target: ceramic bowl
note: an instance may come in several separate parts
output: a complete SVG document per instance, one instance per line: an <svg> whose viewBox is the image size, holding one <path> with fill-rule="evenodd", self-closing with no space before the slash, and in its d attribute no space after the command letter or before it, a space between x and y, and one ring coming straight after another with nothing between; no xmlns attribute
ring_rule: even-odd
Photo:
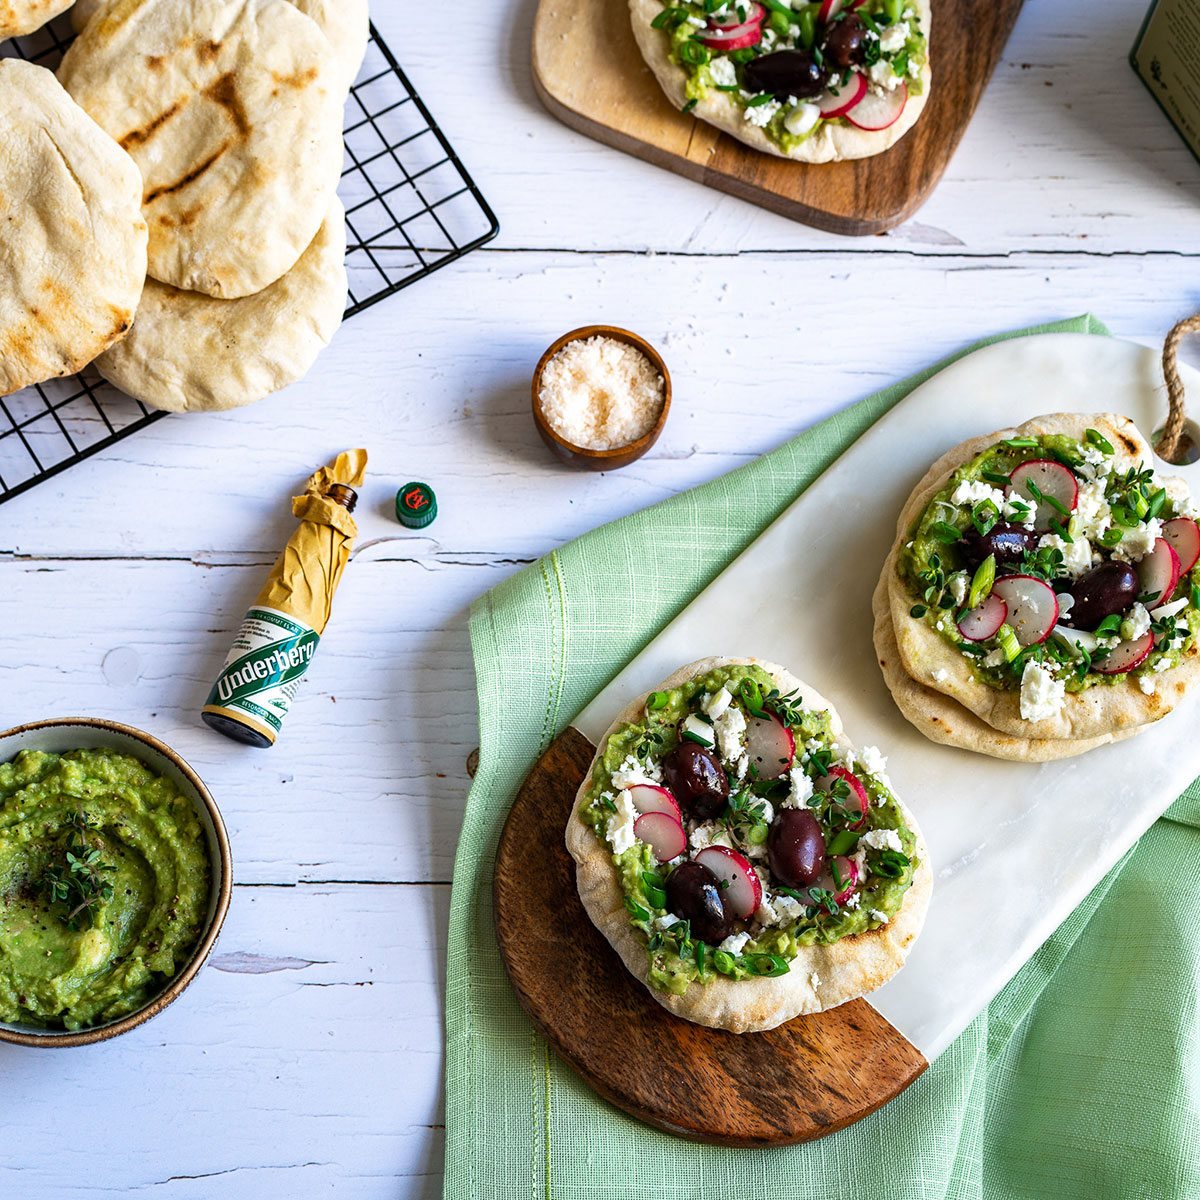
<svg viewBox="0 0 1200 1200"><path fill-rule="evenodd" d="M649 342L628 330L604 325L594 325L574 330L562 336L547 349L538 363L532 379L532 405L535 424L544 442L560 459L571 465L594 471L606 471L626 466L635 461L653 446L662 432L671 405L671 382L668 370L660 354ZM580 447L561 437L546 420L540 401L540 395L543 372L549 360L570 342L597 336L609 338L630 345L645 355L662 377L664 384L664 402L656 423L645 435L626 445L603 450Z"/></svg>
<svg viewBox="0 0 1200 1200"><path fill-rule="evenodd" d="M215 943L231 900L232 868L228 837L219 809L201 779L182 757L151 735L128 726L101 719L67 718L31 723L0 733L0 763L8 762L24 749L57 754L76 749L106 749L135 756L156 772L171 780L194 805L208 838L212 875L207 918L201 938L183 970L145 1007L109 1023L77 1031L45 1030L31 1025L0 1023L0 1041L35 1047L74 1047L102 1042L133 1029L159 1014L186 989L202 968Z"/></svg>

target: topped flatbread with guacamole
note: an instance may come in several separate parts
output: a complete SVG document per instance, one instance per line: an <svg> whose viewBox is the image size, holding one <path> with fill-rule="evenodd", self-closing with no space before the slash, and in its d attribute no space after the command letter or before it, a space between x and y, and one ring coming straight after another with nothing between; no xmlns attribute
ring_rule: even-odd
<svg viewBox="0 0 1200 1200"><path fill-rule="evenodd" d="M820 1012L876 989L899 971L924 922L932 885L928 854L913 815L892 792L882 754L872 746L858 752L845 737L839 717L827 701L780 666L754 659L707 658L679 669L655 691L631 700L602 739L569 818L565 842L577 865L577 887L587 914L658 1003L685 1020L738 1033L768 1030L800 1014Z"/></svg>
<svg viewBox="0 0 1200 1200"><path fill-rule="evenodd" d="M826 0L820 3L777 0L630 0L634 36L645 59L671 102L756 149L802 162L817 163L870 157L890 148L915 124L927 100L930 86L929 43L931 17L929 0Z"/></svg>
<svg viewBox="0 0 1200 1200"><path fill-rule="evenodd" d="M918 485L899 518L896 543L886 563L876 606L876 644L886 677L892 652L916 689L888 678L906 716L930 735L925 712L954 713L942 701L922 703L921 694L948 699L1002 735L1001 744L972 745L972 722L958 721L965 737L931 736L1002 757L1041 759L1067 756L1142 730L1171 711L1200 677L1200 524L1200 511L1182 480L1158 475L1152 449L1129 418L1111 414L1056 414L970 440L942 457Z"/></svg>

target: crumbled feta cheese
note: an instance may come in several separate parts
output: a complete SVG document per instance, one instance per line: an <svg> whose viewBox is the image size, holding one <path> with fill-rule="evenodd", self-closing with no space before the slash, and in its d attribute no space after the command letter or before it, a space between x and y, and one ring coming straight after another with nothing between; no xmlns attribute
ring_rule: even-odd
<svg viewBox="0 0 1200 1200"><path fill-rule="evenodd" d="M1105 496L1107 479L1099 478L1079 488L1076 507L1072 514L1072 519L1079 536L1097 541L1107 531L1111 524L1111 510Z"/></svg>
<svg viewBox="0 0 1200 1200"><path fill-rule="evenodd" d="M790 896L780 894L773 896L772 901L781 923L791 923L798 919L802 916L806 906L795 898Z"/></svg>
<svg viewBox="0 0 1200 1200"><path fill-rule="evenodd" d="M868 914L871 919L885 924L888 923L889 919L888 915L883 911L876 909L871 909Z"/></svg>
<svg viewBox="0 0 1200 1200"><path fill-rule="evenodd" d="M933 672L931 677L933 682L938 683L945 683L949 678L949 671L945 668L939 668Z"/></svg>
<svg viewBox="0 0 1200 1200"><path fill-rule="evenodd" d="M778 915L774 907L772 899L764 889L760 904L755 914L756 919L765 926L775 925L778 919Z"/></svg>
<svg viewBox="0 0 1200 1200"><path fill-rule="evenodd" d="M1143 675L1138 678L1139 687L1143 694L1148 695L1153 695L1156 691L1156 681L1152 676Z"/></svg>
<svg viewBox="0 0 1200 1200"><path fill-rule="evenodd" d="M624 790L640 784L658 785L662 782L663 776L661 766L656 762L643 763L631 754L622 763L612 775L612 784L619 790Z"/></svg>
<svg viewBox="0 0 1200 1200"><path fill-rule="evenodd" d="M902 21L896 25L890 26L882 30L880 40L880 48L885 53L895 53L903 49L909 35L909 28L906 22Z"/></svg>
<svg viewBox="0 0 1200 1200"><path fill-rule="evenodd" d="M960 606L965 602L969 589L969 579L966 571L961 571L953 574L946 581L947 588L956 605Z"/></svg>
<svg viewBox="0 0 1200 1200"><path fill-rule="evenodd" d="M772 100L760 105L748 106L744 113L744 120L751 125L762 128L769 124L772 119L780 109L781 105L776 101Z"/></svg>
<svg viewBox="0 0 1200 1200"><path fill-rule="evenodd" d="M1163 657L1158 660L1153 667L1153 671L1157 674L1170 669L1172 665L1169 658Z"/></svg>
<svg viewBox="0 0 1200 1200"><path fill-rule="evenodd" d="M1151 629L1151 619L1150 614L1143 604L1135 601L1126 618L1130 625L1127 640L1135 640L1141 637ZM1126 635L1125 624L1123 620L1122 625L1122 637Z"/></svg>
<svg viewBox="0 0 1200 1200"><path fill-rule="evenodd" d="M698 824L691 832L689 840L694 851L699 851L711 845L720 845L732 848L732 842L728 831L722 826L712 821Z"/></svg>
<svg viewBox="0 0 1200 1200"><path fill-rule="evenodd" d="M1065 697L1065 683L1056 679L1043 664L1030 660L1026 664L1022 677L1020 696L1020 715L1024 720L1037 721L1052 718L1060 713Z"/></svg>
<svg viewBox="0 0 1200 1200"><path fill-rule="evenodd" d="M764 50L769 51L775 46L778 40L778 36L774 29L769 27L765 27L762 32L760 44Z"/></svg>
<svg viewBox="0 0 1200 1200"><path fill-rule="evenodd" d="M730 765L736 762L743 753L743 735L746 729L746 719L741 709L735 706L727 709L714 722L721 758L725 764Z"/></svg>
<svg viewBox="0 0 1200 1200"><path fill-rule="evenodd" d="M1177 516L1188 517L1194 519L1200 518L1200 506L1188 491L1186 485L1176 477L1171 477L1165 482Z"/></svg>
<svg viewBox="0 0 1200 1200"><path fill-rule="evenodd" d="M1039 548L1056 548L1063 554L1063 567L1072 578L1077 578L1087 572L1092 566L1093 557L1091 545L1084 537L1077 537L1071 543L1055 534L1044 534L1039 541Z"/></svg>
<svg viewBox="0 0 1200 1200"><path fill-rule="evenodd" d="M886 772L887 759L876 746L866 746L857 752L855 757L858 764L866 773L877 776L884 776Z"/></svg>
<svg viewBox="0 0 1200 1200"><path fill-rule="evenodd" d="M901 77L897 75L889 61L881 59L869 68L869 79L880 89L886 91L894 90L902 82Z"/></svg>
<svg viewBox="0 0 1200 1200"><path fill-rule="evenodd" d="M1113 557L1130 563L1139 561L1152 551L1156 540L1162 535L1162 521L1157 518L1152 518L1144 524L1127 531L1122 539L1113 550Z"/></svg>
<svg viewBox="0 0 1200 1200"><path fill-rule="evenodd" d="M707 25L707 21L703 18L692 16L687 16L685 19L687 24L691 25L696 28L705 28Z"/></svg>
<svg viewBox="0 0 1200 1200"><path fill-rule="evenodd" d="M903 847L897 832L893 829L873 829L860 838L859 847L867 847L879 850L889 849L900 852Z"/></svg>
<svg viewBox="0 0 1200 1200"><path fill-rule="evenodd" d="M733 61L725 56L717 56L710 62L709 69L715 84L730 87L738 85L735 67Z"/></svg>
<svg viewBox="0 0 1200 1200"><path fill-rule="evenodd" d="M810 983L814 990L821 985L821 980L818 973L814 971L810 976Z"/></svg>
<svg viewBox="0 0 1200 1200"><path fill-rule="evenodd" d="M744 931L739 933L729 935L719 944L718 949L734 955L740 954L750 939L749 933Z"/></svg>
<svg viewBox="0 0 1200 1200"><path fill-rule="evenodd" d="M915 58L910 56L907 67L907 74L914 79L920 75L921 67Z"/></svg>
<svg viewBox="0 0 1200 1200"><path fill-rule="evenodd" d="M706 715L715 721L727 710L732 702L733 697L724 685L717 692L706 694L701 703L701 708Z"/></svg>
<svg viewBox="0 0 1200 1200"><path fill-rule="evenodd" d="M821 111L818 106L808 103L801 103L794 106L784 119L784 127L792 136L801 137L811 132L821 118Z"/></svg>
<svg viewBox="0 0 1200 1200"><path fill-rule="evenodd" d="M749 767L749 756L744 752L739 757L735 765L735 778L739 783L744 779Z"/></svg>
<svg viewBox="0 0 1200 1200"><path fill-rule="evenodd" d="M806 808L813 794L813 788L812 781L800 767L793 767L789 773L790 790L788 796L781 801L782 807L797 808Z"/></svg>
<svg viewBox="0 0 1200 1200"><path fill-rule="evenodd" d="M616 813L611 816L607 825L606 836L614 854L621 855L636 843L633 827L638 815L627 793L623 792L615 797ZM610 793L605 793L602 798L612 798Z"/></svg>
<svg viewBox="0 0 1200 1200"><path fill-rule="evenodd" d="M952 493L950 499L957 506L971 506L986 501L990 501L996 506L998 511L1002 509L1005 497L1003 492L982 481L964 479L959 482Z"/></svg>
<svg viewBox="0 0 1200 1200"><path fill-rule="evenodd" d="M761 817L762 822L770 825L774 818L774 808L770 801L763 799L760 804L762 810Z"/></svg>
<svg viewBox="0 0 1200 1200"><path fill-rule="evenodd" d="M855 891L852 895L842 906L845 910L855 910L859 908L861 901L861 894Z"/></svg>
<svg viewBox="0 0 1200 1200"><path fill-rule="evenodd" d="M1005 653L1001 648L997 647L988 652L983 658L983 662L986 667L998 667L1003 665L1007 660Z"/></svg>

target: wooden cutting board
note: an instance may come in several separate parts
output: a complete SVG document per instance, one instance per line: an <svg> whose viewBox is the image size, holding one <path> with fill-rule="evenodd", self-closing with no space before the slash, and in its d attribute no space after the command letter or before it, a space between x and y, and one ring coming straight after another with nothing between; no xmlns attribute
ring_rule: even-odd
<svg viewBox="0 0 1200 1200"><path fill-rule="evenodd" d="M1022 5L1022 0L932 0L931 58L934 79L929 102L916 125L893 149L873 158L851 162L809 165L784 160L752 149L695 118L680 113L669 103L635 45L626 0L540 0L534 24L532 58L534 85L547 108L567 125L609 145L808 225L844 235L878 235L908 218L923 204L947 167L998 61Z"/></svg>
<svg viewBox="0 0 1200 1200"><path fill-rule="evenodd" d="M592 1089L633 1116L670 1133L716 1144L750 1146L802 1142L830 1134L874 1111L907 1087L926 1067L926 1059L865 1000L855 1000L817 1016L798 1018L770 1032L738 1035L682 1021L654 1002L585 914L575 886L575 869L564 843L564 830L578 789L589 768L595 747L581 732L569 726L539 759L517 796L499 840L494 878L494 922L501 954L518 999L543 1037ZM530 847L536 847L537 870L530 870Z"/></svg>

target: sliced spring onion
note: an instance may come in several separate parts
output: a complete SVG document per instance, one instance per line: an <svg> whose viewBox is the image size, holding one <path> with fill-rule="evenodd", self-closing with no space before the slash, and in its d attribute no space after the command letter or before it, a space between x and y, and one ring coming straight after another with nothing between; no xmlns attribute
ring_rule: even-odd
<svg viewBox="0 0 1200 1200"><path fill-rule="evenodd" d="M995 582L996 574L996 559L995 554L990 554L979 566L976 570L969 589L966 604L968 611L974 610L991 592Z"/></svg>
<svg viewBox="0 0 1200 1200"><path fill-rule="evenodd" d="M847 829L839 831L827 844L826 853L828 857L842 856L848 854L858 842L860 834Z"/></svg>
<svg viewBox="0 0 1200 1200"><path fill-rule="evenodd" d="M1020 644L1012 627L1005 622L1000 628L996 635L998 646L1004 654L1007 662L1012 663L1021 652Z"/></svg>
<svg viewBox="0 0 1200 1200"><path fill-rule="evenodd" d="M724 951L717 950L714 955L713 965L718 972L727 975L731 975L735 972L736 961L730 954Z"/></svg>
<svg viewBox="0 0 1200 1200"><path fill-rule="evenodd" d="M932 524L929 531L934 537L945 544L952 544L958 541L961 536L960 532L955 526L945 522L940 521Z"/></svg>
<svg viewBox="0 0 1200 1200"><path fill-rule="evenodd" d="M627 910L634 919L644 921L650 920L651 914L629 897L627 895L624 899L624 903Z"/></svg>
<svg viewBox="0 0 1200 1200"><path fill-rule="evenodd" d="M1095 446L1107 455L1111 456L1115 454L1114 448L1108 440L1094 428L1088 428L1086 431L1086 437L1088 442Z"/></svg>
<svg viewBox="0 0 1200 1200"><path fill-rule="evenodd" d="M646 707L648 711L657 711L667 706L669 702L669 693L662 691L656 691L649 695L646 702Z"/></svg>

